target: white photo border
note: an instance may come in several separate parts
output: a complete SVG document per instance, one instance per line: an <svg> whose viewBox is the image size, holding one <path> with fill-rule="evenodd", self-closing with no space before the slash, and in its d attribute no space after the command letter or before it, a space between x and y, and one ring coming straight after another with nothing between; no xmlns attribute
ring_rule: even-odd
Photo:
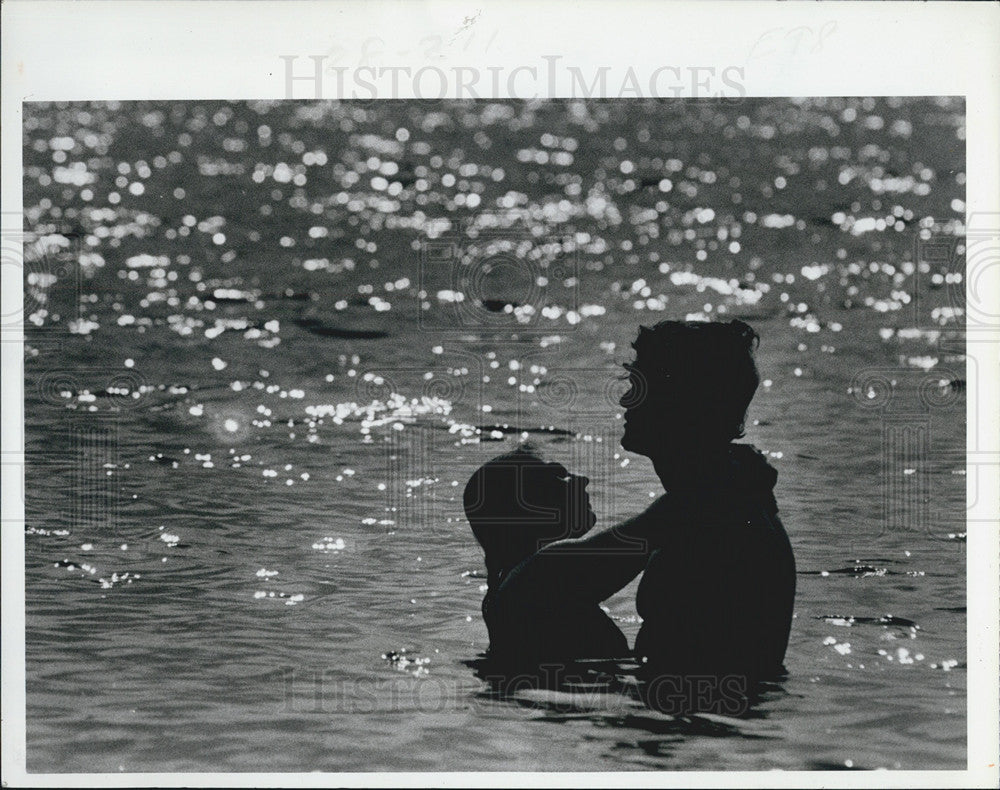
<svg viewBox="0 0 1000 790"><path fill-rule="evenodd" d="M964 96L967 115L967 226L1000 220L1000 4L970 2L774 2L770 0L680 2L556 0L543 5L519 0L497 4L441 0L418 2L279 2L264 0L124 2L112 0L7 0L2 7L2 202L5 215L22 211L21 148L22 102L48 100L286 99L333 98L436 98L461 96L475 75L480 96L558 98L606 80L605 95L647 95L652 88L669 96ZM514 787L533 785L739 786L998 786L998 555L999 458L1000 328L987 322L967 325L968 355L983 375L971 384L967 441L970 463L989 463L968 522L968 767L967 771L777 772L266 774L29 774L25 772L23 461L23 338L3 337L2 518L3 640L3 781L11 786L253 786L480 785ZM22 294L22 273L9 265L3 269L2 307L15 313ZM967 295L1000 325L1000 287ZM996 286L997 271L967 272L966 289L979 276ZM309 78L319 62L323 84Z"/></svg>

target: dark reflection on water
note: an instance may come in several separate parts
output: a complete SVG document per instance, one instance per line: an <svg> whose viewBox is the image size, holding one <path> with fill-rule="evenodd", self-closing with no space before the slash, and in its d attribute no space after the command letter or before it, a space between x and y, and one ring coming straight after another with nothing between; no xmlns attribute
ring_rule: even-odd
<svg viewBox="0 0 1000 790"><path fill-rule="evenodd" d="M610 103L293 104L207 102L25 105L24 139L26 231L25 455L28 766L30 770L565 770L963 767L965 762L965 413L963 317L964 107L958 99ZM573 471L586 474L601 525L643 508L656 488L646 462L621 452L614 385L638 324L685 317L744 317L760 332L762 385L751 409L747 436L780 472L776 495L802 571L784 682L755 701L748 716L671 716L648 710L627 687L497 699L465 663L486 648L480 555L461 512L461 486L478 465L524 435ZM632 584L605 604L631 642L638 630Z"/></svg>

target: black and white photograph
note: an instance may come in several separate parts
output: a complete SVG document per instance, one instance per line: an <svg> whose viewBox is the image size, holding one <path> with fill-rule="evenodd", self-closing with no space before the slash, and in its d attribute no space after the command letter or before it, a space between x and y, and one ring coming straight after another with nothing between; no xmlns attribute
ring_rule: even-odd
<svg viewBox="0 0 1000 790"><path fill-rule="evenodd" d="M935 90L762 91L750 78L836 41L842 3L814 4L814 23L760 24L730 65L630 58L621 40L608 67L547 49L524 61L493 55L518 26L465 3L440 3L428 35L381 29L323 50L292 45L271 57L263 97L177 84L171 95L114 90L67 75L73 90L22 90L5 53L4 156L4 729L20 729L12 787L101 779L170 785L208 774L212 783L397 782L438 783L457 771L474 785L517 771L555 785L620 783L643 771L671 784L739 776L746 787L819 783L850 774L855 787L929 782L985 787L996 781L997 351L1000 213L996 213L996 106L929 79ZM8 23L34 3L5 3L5 42L32 49ZM998 8L985 3L977 17L985 30L1000 30ZM171 3L114 4L130 16ZM329 3L359 20L363 4ZM386 2L377 18L412 14ZM276 3L203 4L252 10ZM661 26L671 15L642 6ZM732 4L703 3L707 16Z"/></svg>

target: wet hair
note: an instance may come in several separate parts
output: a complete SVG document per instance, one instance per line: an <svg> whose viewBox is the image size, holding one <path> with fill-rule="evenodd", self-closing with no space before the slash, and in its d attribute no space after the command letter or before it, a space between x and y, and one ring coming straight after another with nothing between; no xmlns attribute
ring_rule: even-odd
<svg viewBox="0 0 1000 790"><path fill-rule="evenodd" d="M716 322L677 321L665 320L651 327L640 327L638 336L631 346L636 352L635 362L624 365L636 383L635 405L646 399L651 408L663 403L665 426L703 440L724 443L743 437L747 409L759 385L759 376L753 354L759 342L759 336L752 327L742 321Z"/></svg>
<svg viewBox="0 0 1000 790"><path fill-rule="evenodd" d="M509 570L546 544L569 536L566 521L568 503L561 497L537 482L552 474L550 466L531 445L522 445L514 450L491 459L474 472L464 489L463 503L467 519L477 540L484 550L489 575Z"/></svg>

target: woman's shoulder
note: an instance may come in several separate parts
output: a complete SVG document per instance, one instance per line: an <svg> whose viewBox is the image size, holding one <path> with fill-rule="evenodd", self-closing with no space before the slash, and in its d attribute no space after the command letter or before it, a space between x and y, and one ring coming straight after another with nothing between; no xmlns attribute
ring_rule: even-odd
<svg viewBox="0 0 1000 790"><path fill-rule="evenodd" d="M776 513L777 507L773 492L778 476L777 470L768 462L764 454L752 444L730 444L729 454L730 464L730 480L733 487L742 497L762 506L769 512Z"/></svg>

